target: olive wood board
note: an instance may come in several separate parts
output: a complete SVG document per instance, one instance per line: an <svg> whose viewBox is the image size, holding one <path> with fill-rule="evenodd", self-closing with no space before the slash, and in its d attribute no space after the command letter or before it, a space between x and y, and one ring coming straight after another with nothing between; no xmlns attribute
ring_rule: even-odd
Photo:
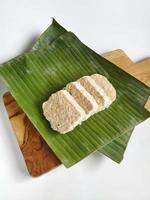
<svg viewBox="0 0 150 200"><path fill-rule="evenodd" d="M3 97L5 107L10 121L16 136L17 140L25 161L28 171L30 175L36 177L41 175L55 168L61 164L59 160L45 142L22 110L14 99L8 91ZM102 55L104 57L121 68L135 77L150 87L150 58L143 60L139 62L135 63L127 56L123 50L118 49L113 51L106 53ZM150 111L150 97L145 106L146 109Z"/></svg>

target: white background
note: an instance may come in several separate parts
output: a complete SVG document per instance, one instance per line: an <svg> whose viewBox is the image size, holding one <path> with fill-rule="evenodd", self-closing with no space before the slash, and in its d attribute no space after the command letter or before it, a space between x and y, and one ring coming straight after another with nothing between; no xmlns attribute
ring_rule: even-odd
<svg viewBox="0 0 150 200"><path fill-rule="evenodd" d="M28 175L26 167L11 127L1 99L0 102L0 200L25 200L29 199L44 200L130 200L134 199L139 200L150 200L150 119L146 121L137 127L132 136L127 150L123 162L119 165L104 156L97 154L92 155L71 168L67 169L62 166L38 178L33 178ZM107 0L53 0L0 0L0 62L6 61L11 58L29 49L39 34L47 28L51 21L51 16L57 19L63 26L72 31L85 43L96 51L101 53L119 48L123 49L135 62L146 57L150 56L150 0ZM4 86L0 82L0 96L5 90Z"/></svg>

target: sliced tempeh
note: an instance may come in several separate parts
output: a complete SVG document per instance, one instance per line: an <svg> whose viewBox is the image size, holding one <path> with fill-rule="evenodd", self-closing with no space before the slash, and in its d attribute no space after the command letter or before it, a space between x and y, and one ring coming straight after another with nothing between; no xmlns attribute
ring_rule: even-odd
<svg viewBox="0 0 150 200"><path fill-rule="evenodd" d="M57 131L61 133L66 133L72 130L78 125L95 113L104 110L104 109L109 107L112 102L116 99L116 91L114 87L112 85L107 79L107 78L101 75L97 74L94 74L90 76L85 76L79 79L75 82L72 82L67 85L64 89L57 92L51 95L49 99L44 103L43 104L43 111L44 115L46 118L50 123L52 128Z"/></svg>
<svg viewBox="0 0 150 200"><path fill-rule="evenodd" d="M85 76L81 78L77 81L88 91L89 94L93 96L99 106L99 111L100 111L104 110L107 106L109 102L109 99L103 89L98 85L96 83L90 76Z"/></svg>
<svg viewBox="0 0 150 200"><path fill-rule="evenodd" d="M94 74L92 75L91 76L91 77L96 83L98 85L104 90L107 96L111 99L111 104L116 98L116 91L112 84L109 82L107 78L99 74Z"/></svg>
<svg viewBox="0 0 150 200"><path fill-rule="evenodd" d="M86 115L85 120L98 111L99 106L98 105L96 101L87 91L79 82L72 82L68 84L65 89L70 93L77 102L84 110L86 113Z"/></svg>
<svg viewBox="0 0 150 200"><path fill-rule="evenodd" d="M43 111L46 118L50 123L52 128L57 131L61 133L65 133L70 131L74 129L76 126L82 122L86 115L84 111L69 93L65 90L61 90L51 95L49 99L44 103L43 104Z"/></svg>

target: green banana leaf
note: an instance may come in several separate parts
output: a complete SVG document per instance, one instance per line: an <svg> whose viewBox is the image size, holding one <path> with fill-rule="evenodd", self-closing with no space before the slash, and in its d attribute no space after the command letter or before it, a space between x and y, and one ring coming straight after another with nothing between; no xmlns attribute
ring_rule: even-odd
<svg viewBox="0 0 150 200"><path fill-rule="evenodd" d="M122 160L124 156L125 151L130 138L133 131L134 130L129 130L128 133L111 142L111 143L107 145L100 150L99 151L107 156L111 159L118 163L120 163ZM51 26L49 26L47 30L43 33L35 44L32 49L32 51L35 50L41 49L51 45L51 43L55 40L61 35L67 32L66 28L65 30L60 24L59 25L55 19L53 19Z"/></svg>
<svg viewBox="0 0 150 200"><path fill-rule="evenodd" d="M9 90L35 126L51 148L66 167L69 167L76 163L91 153L96 150L101 149L114 140L125 134L145 119L150 115L143 107L150 93L150 89L143 84L91 50L79 41L73 33L67 32L57 38L51 45L40 50L27 53L1 65L0 71L0 75L2 79L6 84ZM76 80L84 75L89 75L94 73L98 73L107 77L117 90L117 99L110 108L93 116L82 124L69 133L64 135L60 135L51 129L49 124L42 115L41 103L48 98L50 94L64 87L68 82Z"/></svg>
<svg viewBox="0 0 150 200"><path fill-rule="evenodd" d="M49 47L52 43L54 41L60 36L65 33L67 32L67 30L59 24L57 22L54 18L52 21L52 23L48 28L39 38L33 46L31 50L31 51L38 50L42 49L43 48Z"/></svg>
<svg viewBox="0 0 150 200"><path fill-rule="evenodd" d="M127 147L129 140L133 131L134 130L129 130L131 131L127 131L127 133L121 136L117 139L112 142L101 149L100 148L99 152L102 153L114 161L118 163L119 163L123 160L125 151Z"/></svg>

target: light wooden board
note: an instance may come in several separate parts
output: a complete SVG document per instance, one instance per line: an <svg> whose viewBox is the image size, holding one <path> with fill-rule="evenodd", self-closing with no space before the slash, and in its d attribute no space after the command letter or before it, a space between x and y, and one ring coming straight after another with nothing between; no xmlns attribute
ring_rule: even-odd
<svg viewBox="0 0 150 200"><path fill-rule="evenodd" d="M57 157L55 155L42 138L38 132L34 127L25 114L17 104L13 97L12 97L10 93L6 93L3 98L6 109L11 123L17 138L17 140L25 160L26 164L26 165L31 176L39 176L53 169L61 164ZM119 49L114 51L103 54L104 57L135 77L143 82L149 86L150 86L150 59L147 59L139 62L135 64L133 62L122 50ZM146 105L146 109L150 111L150 97L149 100Z"/></svg>

